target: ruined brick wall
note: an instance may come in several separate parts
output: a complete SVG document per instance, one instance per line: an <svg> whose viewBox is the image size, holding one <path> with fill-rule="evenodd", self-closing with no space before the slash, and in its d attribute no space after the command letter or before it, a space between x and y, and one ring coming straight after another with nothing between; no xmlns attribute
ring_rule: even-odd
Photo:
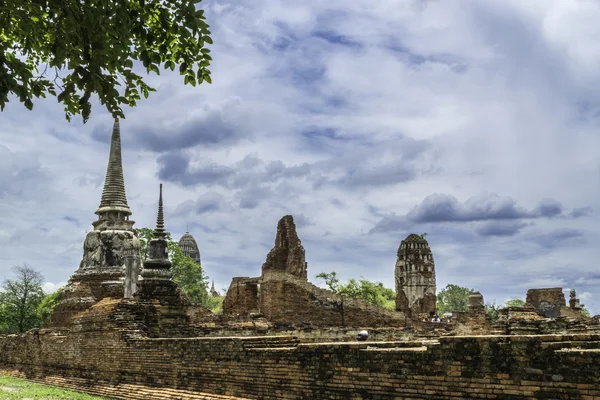
<svg viewBox="0 0 600 400"><path fill-rule="evenodd" d="M233 278L223 303L223 314L241 317L243 318L248 316L252 313L258 313L259 309L258 288L258 278L237 277Z"/></svg>
<svg viewBox="0 0 600 400"><path fill-rule="evenodd" d="M73 376L100 384L104 382L184 389L256 399L342 399L365 398L393 399L404 398L439 399L487 398L492 399L592 399L599 395L600 368L599 335L542 336L450 337L437 341L411 342L300 344L292 337L211 338L161 339L135 338L134 333L116 330L81 327L79 331L33 331L25 335L0 337L0 369L21 370L30 376Z"/></svg>
<svg viewBox="0 0 600 400"><path fill-rule="evenodd" d="M278 324L301 326L305 325L326 326L370 327L391 326L404 326L406 322L404 314L371 305L364 301L336 294L331 291L320 288L310 283L286 274L268 273L262 277L260 303L260 311L271 323Z"/></svg>
<svg viewBox="0 0 600 400"><path fill-rule="evenodd" d="M307 264L305 260L305 250L301 243L296 231L296 227L292 215L286 215L279 220L277 227L275 242L274 246L268 254L265 262L262 266L262 273L264 274L272 271L279 272L285 272L303 280L307 280Z"/></svg>
<svg viewBox="0 0 600 400"><path fill-rule="evenodd" d="M534 308L539 313L547 317L557 317L561 315L561 308L566 306L565 297L562 288L545 288L541 289L531 289L527 291L526 299L526 303Z"/></svg>

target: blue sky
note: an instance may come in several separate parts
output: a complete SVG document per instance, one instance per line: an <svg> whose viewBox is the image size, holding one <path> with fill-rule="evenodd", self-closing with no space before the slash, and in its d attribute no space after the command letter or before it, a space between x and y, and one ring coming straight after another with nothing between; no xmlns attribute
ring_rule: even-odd
<svg viewBox="0 0 600 400"><path fill-rule="evenodd" d="M159 182L164 184L166 226L178 239L188 227L198 242L205 271L223 289L234 276L257 276L274 239L277 221L285 214L294 215L307 256L310 281L319 272L337 271L342 279L365 277L393 287L397 247L407 234L427 232L436 265L438 289L452 283L482 291L486 301L501 303L511 297L524 297L528 288L552 287L575 288L591 313L600 314L600 203L600 41L600 4L590 1L534 0L484 1L321 1L287 2L279 0L231 1L203 1L213 35L212 85L185 87L179 74L168 72L146 78L159 91L133 109L126 109L127 119L121 122L126 189L136 227L154 227ZM107 161L112 119L96 102L87 125L78 118L69 124L55 98L36 102L33 111L28 111L14 99L0 116L0 281L10 277L10 266L26 262L44 273L49 289L65 283L80 263L85 232L90 230L99 203Z"/></svg>

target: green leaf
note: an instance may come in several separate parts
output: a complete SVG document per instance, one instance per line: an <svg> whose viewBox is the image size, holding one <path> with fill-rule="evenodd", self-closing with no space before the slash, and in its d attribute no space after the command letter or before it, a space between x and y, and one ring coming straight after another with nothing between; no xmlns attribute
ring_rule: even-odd
<svg viewBox="0 0 600 400"><path fill-rule="evenodd" d="M180 74L185 74L187 69L187 65L188 66L186 62L184 62L180 65L179 72L180 70Z"/></svg>
<svg viewBox="0 0 600 400"><path fill-rule="evenodd" d="M73 115L80 114L85 121L89 118L91 110L87 100L81 102L80 93L90 92L98 95L101 105L113 115L123 113L118 104L132 104L139 95L132 92L125 96L115 95L114 90L120 86L121 78L127 82L126 88L145 85L143 78L132 72L135 60L139 60L147 71L159 74L162 67L172 70L179 66L181 75L185 75L197 65L202 69L208 67L210 50L203 45L213 43L203 10L195 8L196 1L114 1L76 1L77 16L65 13L65 6L73 1L56 0L39 2L10 0L0 3L0 46L14 51L0 51L5 59L0 68L0 108L4 107L10 95L14 95L28 108L33 98L43 97L48 93L54 95L64 108L65 116L69 121ZM192 71L193 76L187 79L187 83L194 85L211 79ZM141 90L145 98L153 89L147 87ZM54 81L61 90L57 97Z"/></svg>

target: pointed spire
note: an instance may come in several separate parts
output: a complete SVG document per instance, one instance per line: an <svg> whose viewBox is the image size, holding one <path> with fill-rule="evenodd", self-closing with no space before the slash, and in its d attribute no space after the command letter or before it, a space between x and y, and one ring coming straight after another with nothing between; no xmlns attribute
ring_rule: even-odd
<svg viewBox="0 0 600 400"><path fill-rule="evenodd" d="M128 221L128 217L132 214L127 202L124 182L121 153L121 145L119 119L115 118L112 134L110 148L110 152L105 181L100 204L96 213L100 218L93 226L105 225L100 222L110 214L114 214L116 218L113 219L113 224L116 229L119 221ZM125 226L134 224L126 222Z"/></svg>
<svg viewBox="0 0 600 400"><path fill-rule="evenodd" d="M158 206L157 223L156 228L154 232L155 237L160 238L165 238L164 219L163 207L162 192L162 183L160 184L159 201Z"/></svg>
<svg viewBox="0 0 600 400"><path fill-rule="evenodd" d="M168 256L168 244L166 237L164 226L164 221L162 195L162 184L160 184L160 189L157 220L157 225L154 231L154 238L148 243L148 256L144 264L144 268L142 271L142 275L144 279L148 278L157 279L170 278L169 274L166 275L161 273L156 274L156 270L161 270L169 269L171 266Z"/></svg>
<svg viewBox="0 0 600 400"><path fill-rule="evenodd" d="M215 292L214 279L212 281L211 292Z"/></svg>

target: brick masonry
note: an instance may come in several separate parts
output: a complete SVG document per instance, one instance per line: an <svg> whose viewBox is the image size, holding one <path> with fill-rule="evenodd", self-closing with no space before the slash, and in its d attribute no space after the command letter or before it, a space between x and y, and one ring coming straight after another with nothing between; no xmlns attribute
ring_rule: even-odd
<svg viewBox="0 0 600 400"><path fill-rule="evenodd" d="M23 335L0 336L0 368L32 378L80 383L81 390L91 387L114 387L162 388L160 393L178 390L200 393L255 399L459 399L469 398L510 399L600 399L600 335L557 335L449 337L426 341L302 343L295 336L279 336L200 338L147 338L137 329L127 328L112 314L106 314L107 307L89 311L85 318L68 330L35 330ZM147 398L172 398L156 395Z"/></svg>

